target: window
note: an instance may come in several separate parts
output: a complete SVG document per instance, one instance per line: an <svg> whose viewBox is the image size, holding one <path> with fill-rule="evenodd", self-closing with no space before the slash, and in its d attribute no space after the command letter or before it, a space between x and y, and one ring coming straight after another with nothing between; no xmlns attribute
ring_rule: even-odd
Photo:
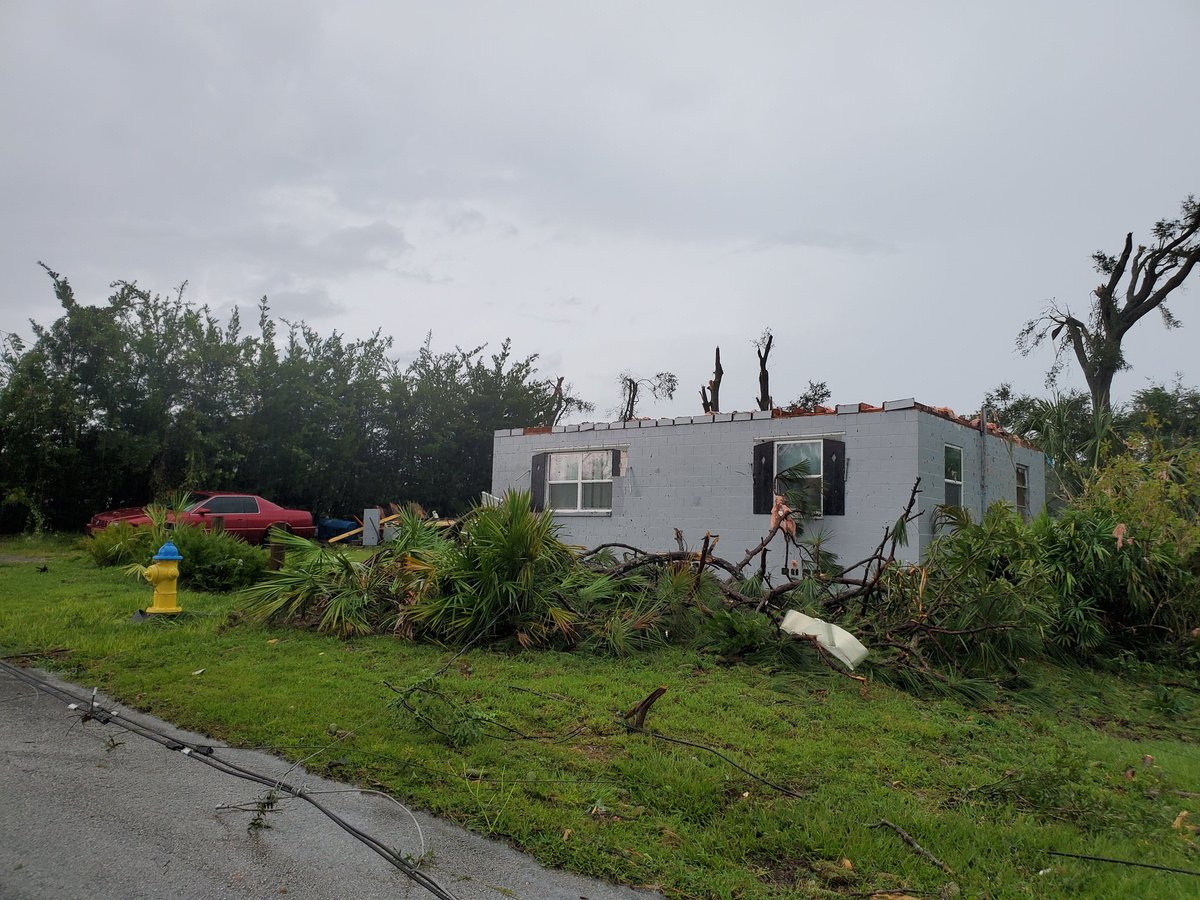
<svg viewBox="0 0 1200 900"><path fill-rule="evenodd" d="M963 463L963 453L962 448L947 444L944 448L944 506L962 507Z"/></svg>
<svg viewBox="0 0 1200 900"><path fill-rule="evenodd" d="M1015 466L1016 478L1016 508L1023 518L1028 518L1030 513L1029 496L1029 485L1028 466L1020 465Z"/></svg>
<svg viewBox="0 0 1200 900"><path fill-rule="evenodd" d="M808 463L808 474L805 478L811 508L817 516L844 515L846 470L845 445L843 441L826 438L800 440L767 441L754 445L752 465L753 493L753 513L758 514L769 514L772 508L778 475L802 461Z"/></svg>
<svg viewBox="0 0 1200 900"><path fill-rule="evenodd" d="M815 516L822 515L822 488L823 484L822 471L822 440L775 442L775 471L777 479L793 466L803 464L808 474L803 478L804 486L800 489L806 498L808 511ZM782 494L787 486L777 483L773 489Z"/></svg>
<svg viewBox="0 0 1200 900"><path fill-rule="evenodd" d="M244 514L256 514L258 510L256 499L249 497L240 497L223 496L212 498L200 506L199 510L215 515Z"/></svg>
<svg viewBox="0 0 1200 900"><path fill-rule="evenodd" d="M531 491L533 507L537 509L548 508L560 512L583 511L610 512L612 507L613 486L612 479L618 472L620 450L593 450L538 454L534 456L531 472Z"/></svg>

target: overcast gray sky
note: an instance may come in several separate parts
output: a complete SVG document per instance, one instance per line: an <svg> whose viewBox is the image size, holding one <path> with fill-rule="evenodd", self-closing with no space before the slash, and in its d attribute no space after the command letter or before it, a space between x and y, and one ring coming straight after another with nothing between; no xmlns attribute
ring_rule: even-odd
<svg viewBox="0 0 1200 900"><path fill-rule="evenodd" d="M1183 196L1200 191L1200 124L1195 95L1200 2L1172 2L543 2L60 2L0 0L0 329L22 332L59 314L39 258L70 277L81 300L101 303L116 278L165 292L187 279L192 300L248 312L264 293L277 314L360 337L380 327L407 358L431 329L438 350L512 338L517 353L539 353L544 375L564 374L602 414L617 404L617 373L671 370L681 379L675 401L644 406L657 414L700 413L698 388L710 375L713 346L723 348L723 409L753 409L757 371L752 341L767 325L777 333L771 380L776 403L790 402L811 379L828 381L837 403L912 397L966 411L1001 380L1038 392L1050 357L1019 358L1012 347L1017 330L1053 296L1082 312L1097 281L1088 256L1176 212ZM1168 334L1155 317L1139 323L1126 345L1134 370L1118 377L1118 398L1156 378L1197 382L1198 285L1172 304L1185 328Z"/></svg>

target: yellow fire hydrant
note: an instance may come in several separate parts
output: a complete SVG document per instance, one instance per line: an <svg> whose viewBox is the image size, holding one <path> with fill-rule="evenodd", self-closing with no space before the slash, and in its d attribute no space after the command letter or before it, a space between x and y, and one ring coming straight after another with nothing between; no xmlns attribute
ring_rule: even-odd
<svg viewBox="0 0 1200 900"><path fill-rule="evenodd" d="M175 614L183 611L177 604L177 582L179 574L178 564L183 558L178 549L172 542L168 540L153 558L155 563L144 570L143 577L155 587L151 607L144 611L148 614Z"/></svg>

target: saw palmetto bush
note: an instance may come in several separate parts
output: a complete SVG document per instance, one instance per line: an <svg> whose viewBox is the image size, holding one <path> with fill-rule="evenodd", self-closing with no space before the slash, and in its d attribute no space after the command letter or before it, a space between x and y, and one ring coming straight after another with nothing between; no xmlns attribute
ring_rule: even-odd
<svg viewBox="0 0 1200 900"><path fill-rule="evenodd" d="M116 522L103 530L84 539L82 547L96 565L104 567L113 566L125 566L148 559L151 554L151 538L147 528L134 526L126 522Z"/></svg>
<svg viewBox="0 0 1200 900"><path fill-rule="evenodd" d="M564 587L577 564L572 550L558 539L551 511L533 512L528 494L510 493L496 506L475 506L462 520L457 538L446 548L412 551L410 569L422 581L414 602L404 610L403 621L413 629L450 642L462 642L480 636L514 636L525 646L545 643L555 636L572 638L579 619L564 599Z"/></svg>
<svg viewBox="0 0 1200 900"><path fill-rule="evenodd" d="M512 493L497 506L476 506L458 522L452 535L410 510L398 519L394 538L366 559L288 535L279 536L287 551L287 564L242 595L247 616L258 621L297 621L343 636L391 631L410 637L461 645L471 640L514 639L524 647L584 645L593 650L622 654L666 641L681 612L680 585L694 585L691 573L672 590L664 586L666 575L656 578L613 578L583 566L573 550L558 539L552 513L533 511L528 494ZM682 639L688 629L677 626L674 633Z"/></svg>
<svg viewBox="0 0 1200 900"><path fill-rule="evenodd" d="M378 553L361 561L340 550L323 546L283 532L272 537L285 548L287 564L242 593L243 609L249 618L260 621L296 620L315 624L320 630L343 636L377 633L395 625L401 606L407 601L412 580L400 560L386 553Z"/></svg>

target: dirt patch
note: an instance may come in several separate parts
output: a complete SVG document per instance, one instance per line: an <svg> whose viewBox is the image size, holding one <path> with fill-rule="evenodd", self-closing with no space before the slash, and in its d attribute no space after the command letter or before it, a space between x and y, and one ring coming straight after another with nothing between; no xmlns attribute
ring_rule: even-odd
<svg viewBox="0 0 1200 900"><path fill-rule="evenodd" d="M38 556L7 554L0 554L0 565L9 565L27 563L31 564L36 563L40 564L48 562L51 557L45 556Z"/></svg>
<svg viewBox="0 0 1200 900"><path fill-rule="evenodd" d="M859 885L860 877L849 860L841 859L836 861L816 859L800 856L794 856L775 859L760 857L752 860L759 870L758 875L760 881L769 885L786 888L804 888L835 892L844 892Z"/></svg>
<svg viewBox="0 0 1200 900"><path fill-rule="evenodd" d="M761 869L759 876L760 881L771 885L793 887L811 875L811 863L803 857L778 859L760 859L754 861Z"/></svg>

